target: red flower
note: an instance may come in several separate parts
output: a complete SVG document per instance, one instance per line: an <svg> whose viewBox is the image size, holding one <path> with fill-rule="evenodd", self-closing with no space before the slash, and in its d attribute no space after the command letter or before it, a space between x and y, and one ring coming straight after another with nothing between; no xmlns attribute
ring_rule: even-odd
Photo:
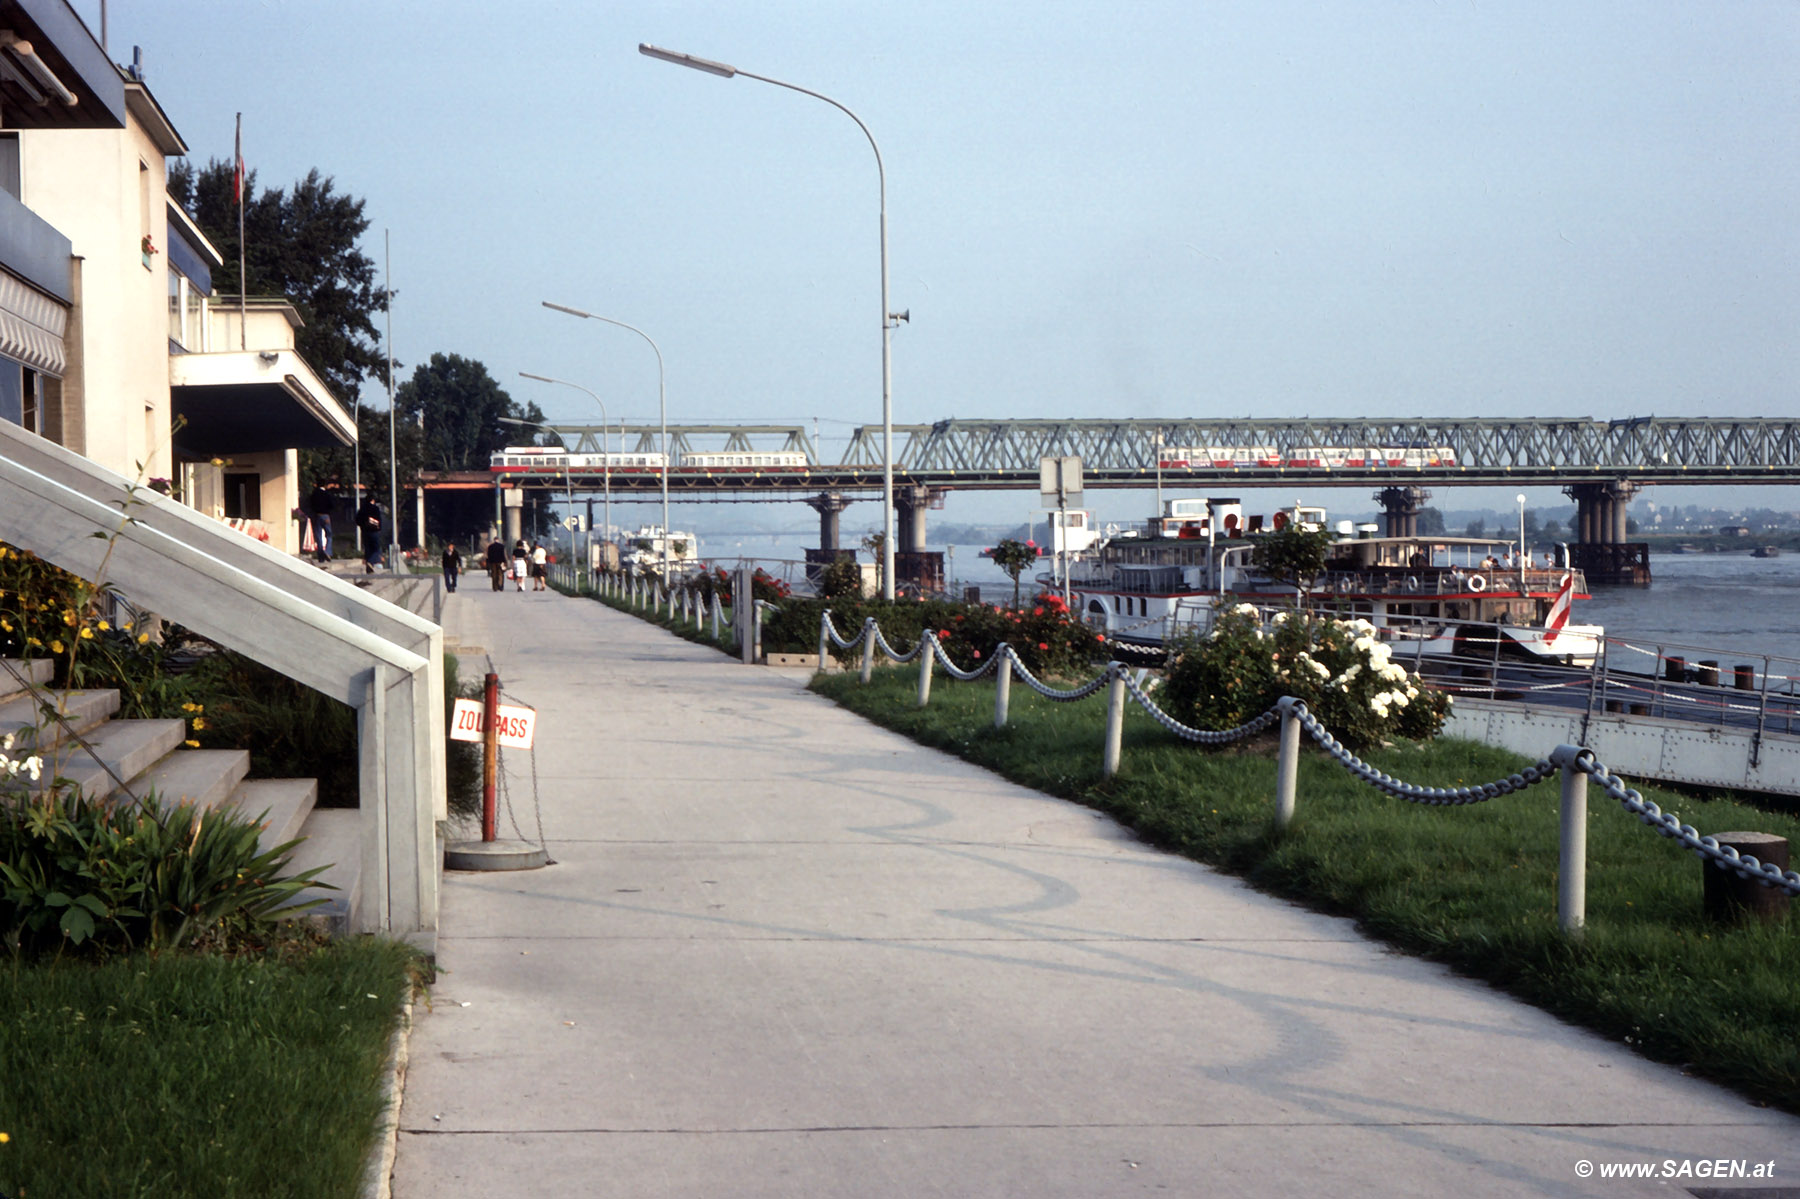
<svg viewBox="0 0 1800 1199"><path fill-rule="evenodd" d="M948 630L939 630L936 635L940 641L947 640L950 635Z"/></svg>
<svg viewBox="0 0 1800 1199"><path fill-rule="evenodd" d="M1047 651L1049 648L1048 644L1044 642L1038 642L1038 649L1042 651Z"/></svg>
<svg viewBox="0 0 1800 1199"><path fill-rule="evenodd" d="M980 649L973 650L973 657L978 659L982 656Z"/></svg>
<svg viewBox="0 0 1800 1199"><path fill-rule="evenodd" d="M1042 605L1036 606L1033 611L1033 615L1040 616L1044 614L1044 609Z"/></svg>

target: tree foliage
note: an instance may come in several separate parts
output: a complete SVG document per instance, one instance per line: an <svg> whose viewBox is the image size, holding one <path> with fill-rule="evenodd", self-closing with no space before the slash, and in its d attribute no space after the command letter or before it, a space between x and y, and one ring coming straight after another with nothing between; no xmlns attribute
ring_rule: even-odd
<svg viewBox="0 0 1800 1199"><path fill-rule="evenodd" d="M1034 540L1021 541L1009 538L1001 540L991 551L992 560L1012 579L1014 588L1013 605L1016 609L1019 604L1020 578L1023 572L1037 562L1040 551Z"/></svg>
<svg viewBox="0 0 1800 1199"><path fill-rule="evenodd" d="M1295 587L1297 603L1309 591L1314 581L1326 568L1333 534L1326 530L1304 530L1297 524L1290 524L1261 538L1254 551L1254 564L1272 578Z"/></svg>
<svg viewBox="0 0 1800 1199"><path fill-rule="evenodd" d="M535 404L520 405L493 379L482 363L456 354L434 353L396 392L396 406L402 420L423 429L420 466L428 470L485 470L493 453L509 445L534 444L545 416Z"/></svg>
<svg viewBox="0 0 1800 1199"><path fill-rule="evenodd" d="M244 189L244 268L249 296L281 296L293 302L305 325L296 333L296 348L343 403L353 401L366 378L384 378L385 365L373 316L387 308L386 291L377 286L376 265L356 244L369 225L361 199L337 192L333 179L314 169L288 189L257 190L255 172L247 173ZM168 194L191 215L225 261L213 274L214 293L218 298L239 293L239 235L232 163L214 159L201 168L179 161L169 171Z"/></svg>

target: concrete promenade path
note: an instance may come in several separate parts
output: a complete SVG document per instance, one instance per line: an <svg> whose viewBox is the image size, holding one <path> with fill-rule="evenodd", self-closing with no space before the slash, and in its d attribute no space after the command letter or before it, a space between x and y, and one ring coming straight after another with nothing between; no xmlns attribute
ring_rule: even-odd
<svg viewBox="0 0 1800 1199"><path fill-rule="evenodd" d="M873 727L804 690L805 673L746 666L595 603L547 593L492 593L471 575L444 617L470 677L492 662L511 700L537 707L536 792L554 866L530 873L446 875L436 983L412 1033L393 1193L400 1198L589 1196L856 1197L1190 1195L1684 1195L1708 1181L1602 1181L1607 1165L1730 1160L1774 1165L1773 1186L1800 1187L1800 1124L1419 960L1391 954L1341 921L1257 894L1235 879L1146 847L1105 817L1022 788ZM531 833L531 760L510 750L505 764L520 825Z"/></svg>

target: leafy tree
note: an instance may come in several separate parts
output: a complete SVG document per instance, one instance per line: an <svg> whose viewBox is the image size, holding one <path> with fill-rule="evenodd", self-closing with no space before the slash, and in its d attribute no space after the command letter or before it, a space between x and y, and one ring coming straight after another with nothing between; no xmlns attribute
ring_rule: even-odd
<svg viewBox="0 0 1800 1199"><path fill-rule="evenodd" d="M1541 533L1538 514L1534 511L1527 508L1523 517L1523 531L1524 535L1527 541Z"/></svg>
<svg viewBox="0 0 1800 1199"><path fill-rule="evenodd" d="M1252 558L1256 566L1277 581L1293 586L1296 591L1296 605L1302 603L1315 580L1325 570L1333 537L1327 529L1304 530L1296 524L1290 524L1259 539Z"/></svg>
<svg viewBox="0 0 1800 1199"><path fill-rule="evenodd" d="M1039 549L1033 540L1021 541L1009 538L999 542L991 552L992 560L1013 580L1013 607L1018 608L1020 600L1020 575L1038 560Z"/></svg>
<svg viewBox="0 0 1800 1199"><path fill-rule="evenodd" d="M244 183L245 271L249 296L282 296L293 302L305 325L296 332L296 347L342 402L352 401L366 378L384 378L385 365L373 316L387 308L387 294L377 285L375 264L356 244L369 227L362 200L336 191L333 179L314 169L289 189L257 190L255 172L248 173ZM170 169L168 193L191 216L224 258L224 265L212 273L216 296L239 293L238 213L232 163L214 159L198 169L183 160Z"/></svg>
<svg viewBox="0 0 1800 1199"><path fill-rule="evenodd" d="M456 354L433 353L396 392L396 407L402 420L423 428L421 466L428 470L486 470L492 454L508 445L535 444L545 415L534 403L521 406L493 379L482 363Z"/></svg>
<svg viewBox="0 0 1800 1199"><path fill-rule="evenodd" d="M1478 518L1469 522L1465 531L1466 536L1472 538L1481 538L1487 536L1487 526L1484 518Z"/></svg>
<svg viewBox="0 0 1800 1199"><path fill-rule="evenodd" d="M1427 506L1419 509L1417 515L1417 531L1422 536L1442 536L1446 534L1446 526L1442 512L1434 507Z"/></svg>

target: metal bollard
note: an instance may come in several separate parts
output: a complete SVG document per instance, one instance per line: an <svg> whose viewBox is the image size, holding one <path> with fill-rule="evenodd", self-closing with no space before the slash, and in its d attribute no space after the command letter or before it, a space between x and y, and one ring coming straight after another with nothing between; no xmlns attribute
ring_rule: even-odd
<svg viewBox="0 0 1800 1199"><path fill-rule="evenodd" d="M1277 702L1281 712L1281 728L1279 745L1275 826L1279 830L1285 830L1291 823L1296 807L1297 778L1301 723L1293 706L1299 702L1293 697L1284 697Z"/></svg>
<svg viewBox="0 0 1800 1199"><path fill-rule="evenodd" d="M863 655L861 664L860 681L864 684L871 682L875 648L875 638L876 618L866 617L863 631Z"/></svg>
<svg viewBox="0 0 1800 1199"><path fill-rule="evenodd" d="M829 646L828 626L832 610L826 608L821 615L821 619L818 643L818 667L821 671L826 669Z"/></svg>
<svg viewBox="0 0 1800 1199"><path fill-rule="evenodd" d="M721 635L720 625L722 613L721 606L717 593L715 591L711 599L710 612L711 625L710 629L711 639L715 642L720 641Z"/></svg>
<svg viewBox="0 0 1800 1199"><path fill-rule="evenodd" d="M1103 760L1103 778L1110 778L1117 774L1120 765L1122 742L1122 731L1126 692L1124 672L1120 663L1109 663L1107 670L1109 678L1106 732Z"/></svg>
<svg viewBox="0 0 1800 1199"><path fill-rule="evenodd" d="M934 655L930 641L935 636L932 630L924 629L921 633L918 652L920 659L920 669L918 683L917 706L924 709L929 702L932 685Z"/></svg>
<svg viewBox="0 0 1800 1199"><path fill-rule="evenodd" d="M1010 647L1003 642L996 646L996 686L994 728L1004 728L1008 720L1012 671Z"/></svg>
<svg viewBox="0 0 1800 1199"><path fill-rule="evenodd" d="M1559 925L1565 934L1579 938L1585 927L1585 875L1588 775L1576 765L1583 751L1580 747L1565 744L1557 746L1548 759L1562 770L1558 904Z"/></svg>

